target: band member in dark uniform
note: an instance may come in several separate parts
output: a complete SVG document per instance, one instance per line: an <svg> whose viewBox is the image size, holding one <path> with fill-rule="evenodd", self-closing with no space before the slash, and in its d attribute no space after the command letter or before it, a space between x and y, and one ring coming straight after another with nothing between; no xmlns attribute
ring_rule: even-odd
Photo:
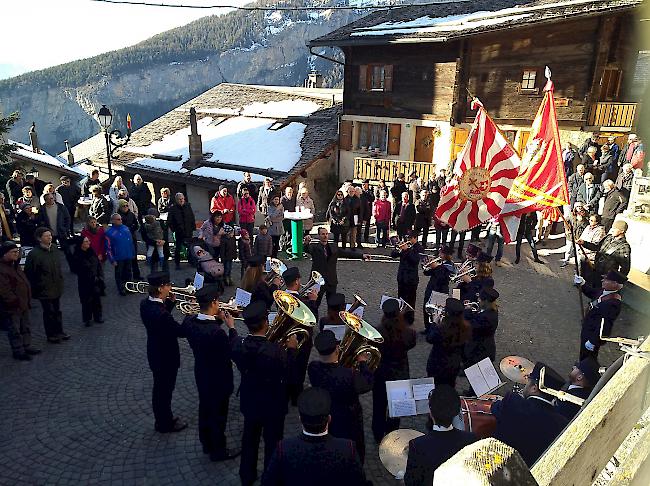
<svg viewBox="0 0 650 486"><path fill-rule="evenodd" d="M174 320L171 312L175 304L175 297L170 293L172 284L168 272L155 272L148 275L149 296L140 302L140 315L147 332L147 354L149 365L153 375L152 406L155 419L155 430L162 433L177 432L187 427L188 424L173 416L171 408L172 397L176 382L177 373L180 366L180 354L178 342L178 337L186 337L186 328Z"/></svg>
<svg viewBox="0 0 650 486"><path fill-rule="evenodd" d="M458 373L461 369L462 356L464 347L471 337L471 327L464 317L465 307L459 299L447 298L444 312L445 314L440 324L430 326L426 339L428 343L433 345L427 361L427 376L434 377L436 385L441 384L447 384L454 387Z"/></svg>
<svg viewBox="0 0 650 486"><path fill-rule="evenodd" d="M365 446L362 408L359 399L359 395L369 392L373 385L373 375L366 363L368 355L362 354L357 358L358 370L341 366L338 362L339 356L339 349L334 333L328 330L320 333L316 337L314 343L320 357L320 361L312 361L308 367L310 383L314 386L327 390L331 396L332 404L329 431L334 437L349 439L355 441L362 464L365 458Z"/></svg>
<svg viewBox="0 0 650 486"><path fill-rule="evenodd" d="M498 325L498 309L497 300L500 294L494 289L487 289L480 290L479 299L480 311L471 314L470 322L472 330L472 336L470 341L466 344L464 353L465 359L464 367L466 368L477 363L487 357L493 362L496 358L496 350L495 335Z"/></svg>
<svg viewBox="0 0 650 486"><path fill-rule="evenodd" d="M569 394L583 399L587 399L600 378L599 370L600 366L597 360L592 357L587 357L576 364L573 368L569 375L569 384L565 391ZM572 420L578 413L581 407L571 402L557 399L556 398L555 407L557 411L569 420Z"/></svg>
<svg viewBox="0 0 650 486"><path fill-rule="evenodd" d="M510 391L502 400L497 401L492 404L491 411L497 420L497 426L494 437L517 450L530 468L548 447L562 431L569 421L556 411L553 405L553 397L539 391L539 379L541 367L546 367L544 384L549 388L560 389L565 382L559 374L543 363L538 362L529 376L527 383L521 394Z"/></svg>
<svg viewBox="0 0 650 486"><path fill-rule="evenodd" d="M417 288L419 281L419 269L420 255L424 250L417 240L418 234L412 230L408 232L408 238L407 243L411 245L408 248L405 243L401 248L394 249L391 253L391 257L395 258L399 257L400 261L397 274L398 296L408 303L411 307L415 308ZM405 314L405 320L409 325L413 324L415 317L414 312L409 310Z"/></svg>
<svg viewBox="0 0 650 486"><path fill-rule="evenodd" d="M260 300L264 302L268 311L274 303L273 294L274 291L279 289L281 284L281 278L278 276L274 278L271 282L267 282L267 276L262 273L257 272L259 276L253 287L251 294L251 302L260 301ZM249 270L253 273L256 272L255 268L261 268L265 262L265 258L261 255L254 255L249 260L249 265L243 278L246 279L246 274Z"/></svg>
<svg viewBox="0 0 650 486"><path fill-rule="evenodd" d="M242 441L242 453L239 473L242 485L247 486L253 484L257 478L257 465L260 436L264 436L264 467L268 465L276 445L283 438L284 422L287 411L287 395L286 386L289 370L294 364L298 342L295 335L286 340L287 352L279 344L270 342L266 338L268 327L268 312L264 302L258 301L245 306L242 316L250 334L243 339L236 337L231 342L232 358L241 374L240 397L240 408L244 418L244 427Z"/></svg>
<svg viewBox="0 0 650 486"><path fill-rule="evenodd" d="M386 300L382 306L383 316L380 324L377 329L385 340L379 346L381 353L380 363L375 373L375 378L373 388L373 406L372 429L375 440L378 444L386 434L399 428L400 419L387 417L388 406L385 381L409 379L410 373L407 352L416 346L416 332L405 324L404 316L400 311L399 300L392 298Z"/></svg>
<svg viewBox="0 0 650 486"><path fill-rule="evenodd" d="M432 430L425 435L409 441L408 459L404 479L405 486L416 486L432 484L435 470L464 447L476 441L477 437L472 433L455 429L452 425L452 420L460 413L460 398L453 387L444 385L438 385L429 393L429 414L433 422Z"/></svg>
<svg viewBox="0 0 650 486"><path fill-rule="evenodd" d="M305 238L305 251L311 255L312 259L312 266L311 271L317 271L324 277L325 285L320 289L316 303L319 308L323 297L326 293L328 300L330 295L336 293L338 281L337 272L337 262L339 257L358 259L369 260L370 256L357 251L340 248L336 245L328 242L329 234L328 230L324 227L318 227L318 241L312 242L311 238L308 234Z"/></svg>
<svg viewBox="0 0 650 486"><path fill-rule="evenodd" d="M588 356L598 357L599 347L606 342L600 340L600 331L601 323L604 319L602 336L610 336L614 322L620 313L622 305L620 291L628 278L613 269L602 278L602 289L595 289L586 284L584 278L576 275L574 279L575 284L581 287L581 291L592 300L589 304L583 320L580 339L580 361Z"/></svg>
<svg viewBox="0 0 650 486"><path fill-rule="evenodd" d="M430 277L429 281L425 290L423 306L423 316L425 316L425 333L429 329L430 321L427 317L426 303L428 302L433 291L449 295L449 285L451 276L457 271L452 260L453 251L447 245L443 245L438 252L443 262L430 264L423 274Z"/></svg>
<svg viewBox="0 0 650 486"><path fill-rule="evenodd" d="M234 318L227 312L220 310L219 297L221 293L221 287L217 285L206 285L194 293L200 307L200 313L184 318L183 325L187 331L187 339L195 357L194 373L199 396L199 406L198 423L199 437L204 453L209 454L212 461L222 461L236 456L226 448L225 429L228 415L229 399L233 391L233 376L229 339L237 338L237 332L234 326ZM228 330L228 335L222 326L224 323Z"/></svg>
<svg viewBox="0 0 650 486"><path fill-rule="evenodd" d="M339 311L344 311L346 306L345 295L340 293L330 294L327 300L327 314L319 319L319 331L323 331L324 327L330 325L345 325L339 315Z"/></svg>
<svg viewBox="0 0 650 486"><path fill-rule="evenodd" d="M297 406L297 401L298 397L303 390L304 382L310 354L313 346L313 337L311 333L298 349L295 366L290 370L289 379L287 386L289 400L293 406ZM299 293L301 289L301 276L298 267L289 267L282 275L286 288L286 292L298 297L307 306L318 320L318 309L316 305L317 293L313 288L303 297L299 297Z"/></svg>
<svg viewBox="0 0 650 486"><path fill-rule="evenodd" d="M363 485L367 482L353 441L334 437L328 433L328 425L330 421L330 398L327 391L313 387L305 390L299 397L298 405L303 432L300 436L282 440L276 449L262 479L262 486L300 486Z"/></svg>

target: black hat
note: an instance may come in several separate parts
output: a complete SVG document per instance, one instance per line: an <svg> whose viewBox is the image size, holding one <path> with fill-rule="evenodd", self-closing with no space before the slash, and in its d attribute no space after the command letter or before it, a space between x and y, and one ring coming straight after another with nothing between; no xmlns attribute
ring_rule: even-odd
<svg viewBox="0 0 650 486"><path fill-rule="evenodd" d="M263 255L254 255L249 258L248 263L251 266L257 266L262 265L265 263L266 259Z"/></svg>
<svg viewBox="0 0 650 486"><path fill-rule="evenodd" d="M478 257L478 256L481 251L481 249L477 246L471 243L467 246L466 253L469 255L473 257Z"/></svg>
<svg viewBox="0 0 650 486"><path fill-rule="evenodd" d="M154 272L150 274L147 278L149 285L155 287L159 287L171 283L170 273L164 272L160 272Z"/></svg>
<svg viewBox="0 0 650 486"><path fill-rule="evenodd" d="M493 257L485 253L482 252L478 255L477 260L478 262L483 263L490 263L493 259Z"/></svg>
<svg viewBox="0 0 650 486"><path fill-rule="evenodd" d="M384 314L388 317L392 317L396 316L399 312L400 307L398 299L390 298L385 300L382 306L382 310Z"/></svg>
<svg viewBox="0 0 650 486"><path fill-rule="evenodd" d="M464 307L463 303L459 300L454 298L447 298L445 305L445 313L448 315L456 315L464 313Z"/></svg>
<svg viewBox="0 0 650 486"><path fill-rule="evenodd" d="M417 239L419 234L420 233L416 230L409 230L407 235L409 239Z"/></svg>
<svg viewBox="0 0 650 486"><path fill-rule="evenodd" d="M332 354L335 350L337 346L337 341L334 333L330 330L323 330L315 337L314 341L314 345L320 355L328 355Z"/></svg>
<svg viewBox="0 0 650 486"><path fill-rule="evenodd" d="M323 422L324 418L330 414L331 406L331 398L329 392L324 389L316 387L311 387L304 390L299 396L297 401L301 420L304 423L309 423L318 424Z"/></svg>
<svg viewBox="0 0 650 486"><path fill-rule="evenodd" d="M14 249L19 248L17 244L14 242L9 240L4 242L0 245L0 258L4 256L5 254Z"/></svg>
<svg viewBox="0 0 650 486"><path fill-rule="evenodd" d="M575 365L580 371L586 377L590 387L593 387L599 381L600 377L599 370L600 366L597 360L593 357L589 356L579 362Z"/></svg>
<svg viewBox="0 0 650 486"><path fill-rule="evenodd" d="M290 267L282 273L282 277L286 284L288 285L294 282L299 278L301 278L301 276L298 267Z"/></svg>
<svg viewBox="0 0 650 486"><path fill-rule="evenodd" d="M460 399L458 394L452 386L444 384L436 385L429 395L429 408L432 416L445 424L451 422L455 416L457 416L460 410Z"/></svg>
<svg viewBox="0 0 650 486"><path fill-rule="evenodd" d="M345 295L341 293L337 293L330 295L327 301L328 308L338 309L343 310L345 306Z"/></svg>
<svg viewBox="0 0 650 486"><path fill-rule="evenodd" d="M494 279L491 277L485 277L480 280L481 286L483 289L492 288L494 287Z"/></svg>
<svg viewBox="0 0 650 486"><path fill-rule="evenodd" d="M257 324L268 317L268 313L267 308L265 302L259 300L251 303L245 307L242 313L242 317L246 325L253 324Z"/></svg>
<svg viewBox="0 0 650 486"><path fill-rule="evenodd" d="M199 304L206 304L214 301L218 299L221 294L221 288L217 285L213 284L209 284L204 286L200 289L195 292L195 298Z"/></svg>
<svg viewBox="0 0 650 486"><path fill-rule="evenodd" d="M551 388L557 390L558 390L563 386L565 382L561 375L554 370L543 362L537 362L528 378L536 382L539 382L541 368L546 368L544 382L545 387Z"/></svg>
<svg viewBox="0 0 650 486"><path fill-rule="evenodd" d="M499 297L499 292L492 288L483 288L480 292L479 296L481 300L485 300L491 302L492 302L496 301Z"/></svg>
<svg viewBox="0 0 650 486"><path fill-rule="evenodd" d="M453 249L451 248L447 245L440 246L439 253L449 255L453 255Z"/></svg>
<svg viewBox="0 0 650 486"><path fill-rule="evenodd" d="M619 284L623 284L627 282L627 277L615 270L610 270L605 276L604 278L608 280L613 281Z"/></svg>

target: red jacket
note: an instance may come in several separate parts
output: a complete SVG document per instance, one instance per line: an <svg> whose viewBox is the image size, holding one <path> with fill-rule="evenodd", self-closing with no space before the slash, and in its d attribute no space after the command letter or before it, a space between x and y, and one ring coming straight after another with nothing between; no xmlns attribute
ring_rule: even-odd
<svg viewBox="0 0 650 486"><path fill-rule="evenodd" d="M387 200L383 200L379 199L374 202L373 209L373 215L375 218L376 222L384 222L390 226L391 216L392 212L391 207L391 203Z"/></svg>
<svg viewBox="0 0 650 486"><path fill-rule="evenodd" d="M93 249L101 262L106 261L106 254L105 245L106 239L105 232L104 228L100 225L97 226L97 230L94 234L86 228L82 228L81 235L83 237L87 237L90 241L91 248Z"/></svg>
<svg viewBox="0 0 650 486"><path fill-rule="evenodd" d="M256 204L254 199L250 195L247 199L241 198L239 200L239 205L238 209L239 215L239 219L240 223L254 223L255 219L256 209Z"/></svg>
<svg viewBox="0 0 650 486"><path fill-rule="evenodd" d="M234 198L229 194L225 198L220 195L217 197L213 197L211 201L211 208L210 210L212 214L216 211L221 211L223 214L223 222L228 223L232 222L234 218L235 204Z"/></svg>

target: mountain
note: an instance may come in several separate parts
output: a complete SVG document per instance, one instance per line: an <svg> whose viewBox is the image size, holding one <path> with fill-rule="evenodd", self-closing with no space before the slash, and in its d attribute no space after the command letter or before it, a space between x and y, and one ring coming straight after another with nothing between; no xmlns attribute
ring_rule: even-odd
<svg viewBox="0 0 650 486"><path fill-rule="evenodd" d="M47 152L56 153L63 151L66 138L73 145L97 133L99 128L93 116L104 103L113 112L116 128L124 129L125 114L131 113L134 130L220 82L297 86L302 84L311 68L323 73L325 87L340 87L343 73L342 66L310 54L305 42L364 16L365 10L277 11L234 11L224 15L204 17L185 26L167 31L133 46L0 81L0 109L5 112L19 111L22 117L9 135L15 140L28 141L27 134L32 121L36 122L40 143ZM332 0L285 0L282 6L332 6ZM318 53L330 57L341 55L330 49L319 48Z"/></svg>

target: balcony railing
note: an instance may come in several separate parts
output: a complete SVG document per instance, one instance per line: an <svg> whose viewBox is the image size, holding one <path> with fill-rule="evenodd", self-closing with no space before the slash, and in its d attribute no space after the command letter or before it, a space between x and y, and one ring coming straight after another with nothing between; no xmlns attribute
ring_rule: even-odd
<svg viewBox="0 0 650 486"><path fill-rule="evenodd" d="M619 128L630 128L634 125L637 106L636 103L600 102L596 102L591 106L588 119L588 125L593 126Z"/></svg>
<svg viewBox="0 0 650 486"><path fill-rule="evenodd" d="M408 161L357 157L354 160L354 178L357 179L383 180L387 182L394 181L399 173L403 173L408 178L409 173L415 170L418 176L425 181L429 180L430 175L435 174L436 165L431 163Z"/></svg>

